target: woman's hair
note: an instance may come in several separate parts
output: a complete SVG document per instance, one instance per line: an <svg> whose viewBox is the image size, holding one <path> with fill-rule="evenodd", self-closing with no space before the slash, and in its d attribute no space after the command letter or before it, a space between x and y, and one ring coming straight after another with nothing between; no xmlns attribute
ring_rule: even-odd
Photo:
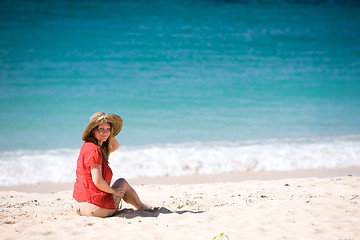
<svg viewBox="0 0 360 240"><path fill-rule="evenodd" d="M92 139L95 144L99 146L103 156L104 162L107 164L105 165L109 165L109 161L110 149L109 141L111 134L109 137L106 141L104 141L100 147L98 140L98 138L97 140L93 132L93 131L98 128L98 127L101 123L105 122L107 121L103 121L99 123L99 125L98 125L91 130L90 133L89 137ZM111 123L109 121L110 127L112 129Z"/></svg>

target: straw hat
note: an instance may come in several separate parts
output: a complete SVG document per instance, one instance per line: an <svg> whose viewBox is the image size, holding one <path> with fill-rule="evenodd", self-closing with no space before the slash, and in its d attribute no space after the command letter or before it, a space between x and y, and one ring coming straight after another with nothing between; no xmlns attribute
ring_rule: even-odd
<svg viewBox="0 0 360 240"><path fill-rule="evenodd" d="M111 136L115 137L120 131L121 130L123 121L122 121L121 117L115 114L111 113L106 114L102 112L98 112L94 114L89 118L89 123L84 132L83 131L82 140L86 141L92 129L93 129L97 126L103 122L107 122L111 123L112 128L111 131Z"/></svg>

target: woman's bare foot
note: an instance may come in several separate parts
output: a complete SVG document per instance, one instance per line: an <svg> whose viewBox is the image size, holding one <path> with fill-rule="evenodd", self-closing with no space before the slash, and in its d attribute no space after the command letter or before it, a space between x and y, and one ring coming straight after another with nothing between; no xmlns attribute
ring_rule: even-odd
<svg viewBox="0 0 360 240"><path fill-rule="evenodd" d="M136 209L138 210L142 209L145 210L151 210L155 209L151 206L147 204L142 203L141 207Z"/></svg>

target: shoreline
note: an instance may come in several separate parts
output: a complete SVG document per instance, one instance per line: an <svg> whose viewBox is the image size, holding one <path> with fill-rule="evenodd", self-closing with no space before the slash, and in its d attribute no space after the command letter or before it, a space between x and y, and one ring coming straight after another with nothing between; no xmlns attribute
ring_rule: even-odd
<svg viewBox="0 0 360 240"><path fill-rule="evenodd" d="M233 182L238 182L254 180L255 181L262 181L286 179L299 178L330 178L348 176L360 176L360 166L353 167L346 168L318 169L305 169L289 171L269 171L247 172L224 173L220 174L202 174L194 175L176 176L154 177L145 177L126 180L133 186L142 185L179 185L210 183ZM0 192L8 191L12 191L30 193L56 193L56 192L72 190L74 182L70 183L44 183L24 185L8 186L0 186ZM113 179L117 178L115 175Z"/></svg>

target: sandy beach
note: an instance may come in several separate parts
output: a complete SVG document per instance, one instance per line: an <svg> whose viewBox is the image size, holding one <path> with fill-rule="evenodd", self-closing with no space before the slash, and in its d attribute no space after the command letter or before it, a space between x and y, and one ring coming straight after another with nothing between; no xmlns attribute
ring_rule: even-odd
<svg viewBox="0 0 360 240"><path fill-rule="evenodd" d="M134 211L131 206L124 204L122 209L114 216L106 219L76 216L72 211L72 193L71 184L41 184L36 186L0 187L1 220L0 225L0 239L97 239L102 238L115 239L212 239L224 232L223 239L360 239L360 167L345 169L331 169L284 172L241 173L201 176L196 176L138 179L129 180L144 201L159 208L156 212Z"/></svg>
<svg viewBox="0 0 360 240"><path fill-rule="evenodd" d="M138 240L244 240L360 240L360 0L248 0L100 1L76 1L0 0L0 202L0 240L110 240L115 239ZM125 203L111 218L81 217L73 211L73 189L75 181L93 190L93 183L104 191L112 192L107 184L124 177L136 191L143 203L155 207L151 211L137 210ZM101 195L92 190L91 201L98 203L102 200ZM79 186L79 196L87 194Z"/></svg>

